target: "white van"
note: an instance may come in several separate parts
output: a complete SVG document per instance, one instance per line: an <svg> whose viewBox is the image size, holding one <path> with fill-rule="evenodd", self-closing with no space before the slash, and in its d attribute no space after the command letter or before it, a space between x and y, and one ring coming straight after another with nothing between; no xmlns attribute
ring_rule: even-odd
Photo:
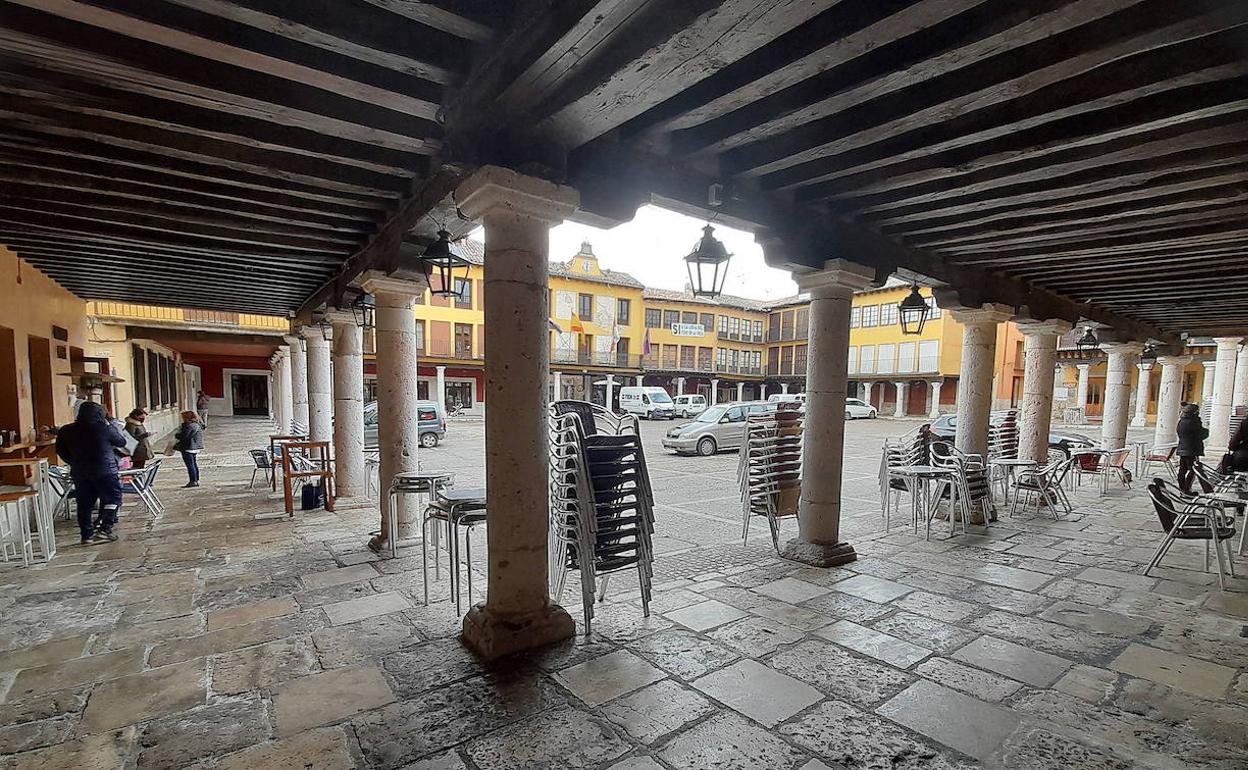
<svg viewBox="0 0 1248 770"><path fill-rule="evenodd" d="M645 419L673 419L677 416L671 396L663 388L650 386L625 386L620 389L619 396L619 407L622 412L638 415Z"/></svg>
<svg viewBox="0 0 1248 770"><path fill-rule="evenodd" d="M700 414L708 408L708 403L706 397L701 394L685 394L674 397L674 408L677 415L684 418L694 417Z"/></svg>
<svg viewBox="0 0 1248 770"><path fill-rule="evenodd" d="M767 399L768 403L792 402L796 402L800 404L804 404L806 399L806 395L803 391L798 393L778 394L769 395Z"/></svg>

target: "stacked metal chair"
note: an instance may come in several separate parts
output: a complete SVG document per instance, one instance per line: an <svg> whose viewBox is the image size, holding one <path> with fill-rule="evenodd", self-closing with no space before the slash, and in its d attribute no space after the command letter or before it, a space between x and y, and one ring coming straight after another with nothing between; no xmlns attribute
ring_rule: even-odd
<svg viewBox="0 0 1248 770"><path fill-rule="evenodd" d="M921 426L919 430L909 432L898 438L886 438L882 450L879 478L881 505L881 514L885 521L886 532L891 528L891 517L899 512L901 494L915 494L906 478L891 473L894 468L921 465L929 465L931 460L929 447L933 436Z"/></svg>
<svg viewBox="0 0 1248 770"><path fill-rule="evenodd" d="M797 515L801 484L803 427L802 416L797 404L780 403L774 412L752 414L748 417L742 447L739 454L738 477L741 495L743 520L743 543L748 541L749 525L753 516L762 516L767 519L775 549L779 552L780 519Z"/></svg>
<svg viewBox="0 0 1248 770"><path fill-rule="evenodd" d="M961 452L952 443L945 441L935 441L930 445L932 465L954 469L953 479L955 486L950 495L950 516L954 515L955 506L965 533L967 524L972 518L972 508L979 508L983 523L986 527L993 514L988 470L981 455Z"/></svg>
<svg viewBox="0 0 1248 770"><path fill-rule="evenodd" d="M1018 410L1010 409L991 413L988 440L988 450L990 491L1000 486L1001 500L1005 501L1009 499L1008 481L1009 477L1004 466L993 465L991 460L1002 459L1012 459L1017 457L1019 439L1018 422Z"/></svg>
<svg viewBox="0 0 1248 770"><path fill-rule="evenodd" d="M595 602L604 599L609 575L627 569L637 569L643 614L648 617L653 578L653 493L635 415L618 415L584 401L556 401L550 406L549 427L551 538L551 584L558 602L570 571L579 571L586 634L590 634Z"/></svg>

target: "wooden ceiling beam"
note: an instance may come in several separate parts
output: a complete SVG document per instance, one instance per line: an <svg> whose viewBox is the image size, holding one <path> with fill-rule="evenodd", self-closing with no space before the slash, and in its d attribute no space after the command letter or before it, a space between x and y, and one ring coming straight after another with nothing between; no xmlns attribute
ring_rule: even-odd
<svg viewBox="0 0 1248 770"><path fill-rule="evenodd" d="M490 9L491 0L484 4L476 4L475 13L465 12L464 3L449 3L460 8L447 8L448 3L437 3L424 0L364 0L371 4L459 38L477 43L486 43L494 39L496 34L492 21L483 16L480 12Z"/></svg>
<svg viewBox="0 0 1248 770"><path fill-rule="evenodd" d="M1218 247L1116 258L1107 262L1097 261L1062 262L1043 264L1030 268L1023 266L1013 266L1010 273L1038 282L1089 273L1101 274L1111 270L1115 275L1128 274L1137 274L1141 277L1155 277L1160 266L1166 269L1198 269L1205 265L1233 264L1243 261L1244 248L1237 244Z"/></svg>
<svg viewBox="0 0 1248 770"><path fill-rule="evenodd" d="M27 223L7 223L0 220L0 242L27 239L49 244L62 243L72 247L98 247L124 249L132 252L227 261L237 257L252 266L259 261L306 267L311 270L336 268L341 263L341 258L331 255L319 255L303 252L287 253L274 250L237 248L226 245L205 245L194 243L175 243L167 239L151 240L134 237L130 234L108 233L86 228L74 229L69 227Z"/></svg>
<svg viewBox="0 0 1248 770"><path fill-rule="evenodd" d="M170 258L166 255L158 255L135 251L104 250L95 248L58 244L36 245L8 242L8 246L24 258L58 259L74 266L122 267L135 271L158 269L172 272L176 270L188 273L220 278L227 281L237 280L240 274L251 275L261 284L303 284L314 289L327 269L314 270L308 267L281 262L263 262L263 274L257 275L257 259L246 262L229 261L219 258L212 259Z"/></svg>
<svg viewBox="0 0 1248 770"><path fill-rule="evenodd" d="M1231 222L1214 225L1198 225L1167 230L1163 235L1149 233L1134 235L1130 234L1075 241L1081 246L1076 250L1068 250L1059 258L1063 259L1070 253L1080 253L1090 257L1121 253L1131 253L1142 246L1189 245L1197 246L1232 241L1248 236L1248 230L1240 223ZM1003 260L1027 261L1032 258L1052 256L1059 246L1039 246L1024 245L1015 247L1007 244L988 250L978 250L969 254L953 252L941 255L956 264L990 264L996 266L1010 263Z"/></svg>

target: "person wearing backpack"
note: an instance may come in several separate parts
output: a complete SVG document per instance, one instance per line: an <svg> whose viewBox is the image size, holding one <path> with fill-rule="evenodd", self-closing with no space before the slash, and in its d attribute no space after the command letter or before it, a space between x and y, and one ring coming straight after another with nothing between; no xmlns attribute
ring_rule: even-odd
<svg viewBox="0 0 1248 770"><path fill-rule="evenodd" d="M180 453L188 472L188 482L183 488L191 488L200 486L200 474L197 456L203 449L203 432L197 413L193 411L185 411L181 413L182 422L174 436L174 449Z"/></svg>
<svg viewBox="0 0 1248 770"><path fill-rule="evenodd" d="M122 502L122 491L119 477L118 450L126 446L126 439L109 421L104 406L85 400L78 409L75 421L58 429L55 448L59 457L69 463L74 486L81 540L84 545L106 541L116 541L119 537L113 532ZM98 528L92 518L97 500L100 506Z"/></svg>
<svg viewBox="0 0 1248 770"><path fill-rule="evenodd" d="M1177 443L1176 454L1179 458L1179 466L1177 478L1180 489L1186 493L1190 493L1193 481L1197 479L1194 468L1204 452L1204 440L1208 438L1209 430L1203 426L1198 405L1194 403L1187 403L1182 408L1181 416L1177 425ZM1202 487L1208 486L1202 481ZM1206 488L1206 492L1213 490Z"/></svg>

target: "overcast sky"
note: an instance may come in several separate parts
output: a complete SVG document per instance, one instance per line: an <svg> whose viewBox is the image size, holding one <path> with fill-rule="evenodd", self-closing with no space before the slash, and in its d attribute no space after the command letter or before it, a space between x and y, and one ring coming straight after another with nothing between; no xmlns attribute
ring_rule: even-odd
<svg viewBox="0 0 1248 770"><path fill-rule="evenodd" d="M569 221L552 229L550 258L556 261L565 261L578 252L583 239L590 241L602 267L629 273L648 287L681 290L689 280L683 257L692 250L701 236L706 221L648 205L639 210L634 220L607 231ZM733 255L724 289L725 293L757 299L772 299L796 294L797 290L788 272L766 266L761 248L750 233L715 224L715 234ZM481 238L483 232L479 228L472 236Z"/></svg>

